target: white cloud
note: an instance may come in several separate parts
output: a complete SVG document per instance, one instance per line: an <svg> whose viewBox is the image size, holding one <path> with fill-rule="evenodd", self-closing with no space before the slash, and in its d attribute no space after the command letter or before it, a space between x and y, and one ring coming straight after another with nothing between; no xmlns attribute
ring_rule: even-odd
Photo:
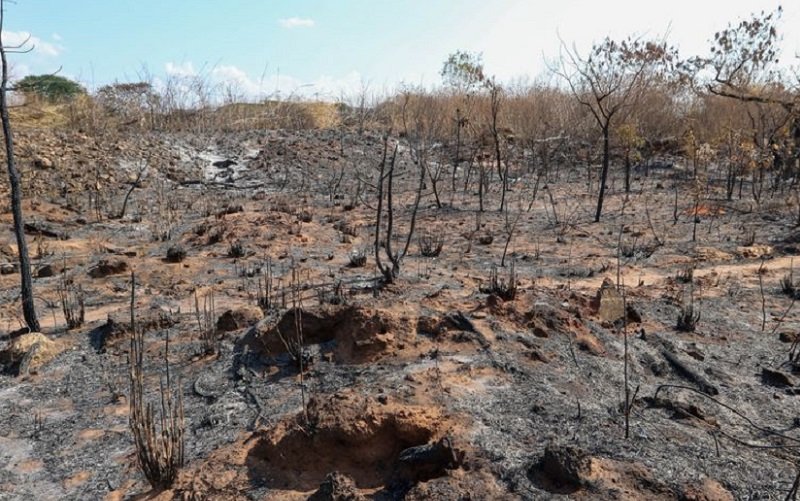
<svg viewBox="0 0 800 501"><path fill-rule="evenodd" d="M287 29L300 28L311 28L315 26L315 22L313 19L309 18L289 17L291 18L285 18L278 21L281 26Z"/></svg>
<svg viewBox="0 0 800 501"><path fill-rule="evenodd" d="M219 65L209 69L199 69L190 61L179 63L169 62L165 64L165 73L167 77L174 77L171 83L178 91L191 94L194 87L188 80L198 78L205 84L202 88L215 94L218 99L233 98L239 100L259 100L269 98L290 99L294 98L307 99L336 100L343 96L350 96L358 93L364 84L360 73L353 71L340 76L323 75L311 80L305 80L286 74L265 74L258 78L254 78L244 70L234 65ZM166 83L159 81L159 86Z"/></svg>
<svg viewBox="0 0 800 501"><path fill-rule="evenodd" d="M189 77L196 76L197 72L191 62L176 63L170 62L165 63L165 71L168 76L183 77Z"/></svg>
<svg viewBox="0 0 800 501"><path fill-rule="evenodd" d="M32 74L32 70L27 64L21 63L15 63L11 62L11 78L14 80L20 79Z"/></svg>
<svg viewBox="0 0 800 501"><path fill-rule="evenodd" d="M4 31L2 43L8 47L13 47L22 46L19 48L23 49L32 47L32 51L39 54L50 57L58 57L63 51L63 47L59 45L44 41L38 37L34 36L30 33L26 31Z"/></svg>
<svg viewBox="0 0 800 501"><path fill-rule="evenodd" d="M52 39L56 41L60 41L62 40L62 36L61 35L57 33L53 33L51 36Z"/></svg>
<svg viewBox="0 0 800 501"><path fill-rule="evenodd" d="M348 96L356 92L361 88L362 77L356 70L339 77L322 75L312 80L303 80L290 75L278 74L269 75L257 80L250 77L246 72L235 66L219 66L212 71L212 77L215 82L231 89L235 89L246 98L262 99L267 97L288 99L292 98L330 100L335 100L343 96Z"/></svg>

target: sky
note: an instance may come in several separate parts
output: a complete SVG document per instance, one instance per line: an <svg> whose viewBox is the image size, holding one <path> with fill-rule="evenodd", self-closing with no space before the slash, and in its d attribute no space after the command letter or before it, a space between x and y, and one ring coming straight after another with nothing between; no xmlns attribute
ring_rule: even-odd
<svg viewBox="0 0 800 501"><path fill-rule="evenodd" d="M200 76L216 85L227 86L251 98L271 95L331 98L354 94L365 88L374 93L389 92L404 83L431 86L441 83L439 72L447 55L459 49L483 54L486 73L504 81L542 77L546 72L545 61L558 56L561 41L582 51L605 37L621 38L631 34L660 37L668 32L668 39L685 55L705 53L714 32L754 12L774 10L782 2L771 0L546 0L70 0L18 0L7 2L3 40L8 46L29 37L35 48L31 53L11 55L14 76L56 72L94 89L104 84L149 79L157 83ZM800 4L799 0L784 0L781 27L784 62L800 61L800 29Z"/></svg>

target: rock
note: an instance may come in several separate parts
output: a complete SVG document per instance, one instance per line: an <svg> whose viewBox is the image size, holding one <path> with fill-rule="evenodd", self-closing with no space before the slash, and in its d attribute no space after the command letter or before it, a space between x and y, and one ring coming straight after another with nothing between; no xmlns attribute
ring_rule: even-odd
<svg viewBox="0 0 800 501"><path fill-rule="evenodd" d="M34 167L42 169L52 169L54 166L54 162L50 158L43 156L37 156L34 160Z"/></svg>
<svg viewBox="0 0 800 501"><path fill-rule="evenodd" d="M795 386L795 382L792 376L782 371L770 369L765 367L766 368L762 368L762 381L768 385L778 387L791 387Z"/></svg>
<svg viewBox="0 0 800 501"><path fill-rule="evenodd" d="M5 350L0 351L0 367L4 368L3 372L15 375L23 375L37 372L40 367L51 360L62 351L62 344L47 338L43 333L31 332L20 336L13 340Z"/></svg>
<svg viewBox="0 0 800 501"><path fill-rule="evenodd" d="M408 448L402 451L398 457L398 461L403 469L402 476L409 480L418 481L423 481L445 475L446 470L458 468L463 462L465 453L453 447L452 441L449 437L445 437L436 442Z"/></svg>
<svg viewBox="0 0 800 501"><path fill-rule="evenodd" d="M350 477L335 471L328 474L324 480L320 485L319 489L308 498L308 501L360 501L367 499L359 493L354 481Z"/></svg>
<svg viewBox="0 0 800 501"><path fill-rule="evenodd" d="M641 314L636 307L629 303L628 302L626 310L627 321L630 323L642 323L642 318Z"/></svg>
<svg viewBox="0 0 800 501"><path fill-rule="evenodd" d="M237 165L237 162L233 160L227 159L223 159L225 160L213 161L212 166L217 168L220 169L226 169L232 166Z"/></svg>
<svg viewBox="0 0 800 501"><path fill-rule="evenodd" d="M441 327L441 323L437 318L428 316L420 316L417 321L417 332L426 334L435 335L440 333Z"/></svg>
<svg viewBox="0 0 800 501"><path fill-rule="evenodd" d="M697 247L695 250L695 255L696 259L706 261L724 261L732 259L734 257L730 254L715 248L711 247Z"/></svg>
<svg viewBox="0 0 800 501"><path fill-rule="evenodd" d="M262 310L256 306L248 305L231 310L228 310L221 315L217 322L217 330L225 332L237 330L252 326L264 317Z"/></svg>
<svg viewBox="0 0 800 501"><path fill-rule="evenodd" d="M530 474L555 487L568 490L576 490L584 486L585 478L591 473L591 458L580 448L569 446L559 446L551 445L546 447L543 457L532 468Z"/></svg>
<svg viewBox="0 0 800 501"><path fill-rule="evenodd" d="M17 273L18 269L18 265L15 263L3 263L1 264L0 265L0 275L8 275L12 274Z"/></svg>
<svg viewBox="0 0 800 501"><path fill-rule="evenodd" d="M530 359L536 362L549 363L549 357L542 352L541 350L537 349L533 349L524 353Z"/></svg>
<svg viewBox="0 0 800 501"><path fill-rule="evenodd" d="M626 313L622 296L611 281L606 278L603 282L595 297L593 304L597 312L598 317L602 320L612 323L623 318Z"/></svg>
<svg viewBox="0 0 800 501"><path fill-rule="evenodd" d="M177 263L182 262L185 258L187 254L185 249L180 245L175 245L168 248L166 255L166 261L172 263Z"/></svg>
<svg viewBox="0 0 800 501"><path fill-rule="evenodd" d="M773 247L766 245L753 245L751 246L741 246L736 248L736 254L740 257L748 259L756 259L773 255Z"/></svg>
<svg viewBox="0 0 800 501"><path fill-rule="evenodd" d="M24 231L29 234L34 235L38 235L63 240L67 240L71 237L65 232L59 232L52 224L45 222L26 222L24 225Z"/></svg>
<svg viewBox="0 0 800 501"><path fill-rule="evenodd" d="M87 272L91 278L103 278L109 276L127 272L129 268L127 261L120 259L111 259L107 260L101 260Z"/></svg>
<svg viewBox="0 0 800 501"><path fill-rule="evenodd" d="M590 334L579 334L575 336L576 345L580 350L596 356L604 356L606 351L602 342L596 337Z"/></svg>
<svg viewBox="0 0 800 501"><path fill-rule="evenodd" d="M475 326L470 319L465 316L462 312L456 311L455 313L451 313L446 316L444 320L450 324L453 327L459 330L473 332L478 332Z"/></svg>
<svg viewBox="0 0 800 501"><path fill-rule="evenodd" d="M18 256L15 250L11 245L7 244L2 244L4 245L0 245L0 255L2 255L8 258L17 259Z"/></svg>
<svg viewBox="0 0 800 501"><path fill-rule="evenodd" d="M59 266L51 264L47 264L40 267L36 272L36 276L39 278L45 278L52 277L59 273L62 273L64 270L63 266Z"/></svg>
<svg viewBox="0 0 800 501"><path fill-rule="evenodd" d="M680 494L680 501L734 501L733 495L717 481L706 478L701 481L689 486Z"/></svg>

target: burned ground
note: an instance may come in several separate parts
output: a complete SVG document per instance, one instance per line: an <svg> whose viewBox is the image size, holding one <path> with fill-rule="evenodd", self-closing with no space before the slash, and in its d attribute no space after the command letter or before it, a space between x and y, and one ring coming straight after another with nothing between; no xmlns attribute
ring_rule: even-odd
<svg viewBox="0 0 800 501"><path fill-rule="evenodd" d="M317 491L374 499L548 499L558 495L581 499L784 499L795 477L798 380L789 361L800 319L780 281L790 273L796 248L792 210L779 193L757 206L750 200L727 201L713 189L701 208L682 196L673 219L675 192L688 183L680 166L640 174L628 199L612 183L602 223L590 223L593 198L581 171L568 165L552 173L534 201L526 183L511 184L511 207L520 214L505 267L499 267L507 232L507 215L496 210L499 194L493 190L480 217L473 191L448 193L441 209L426 194L417 216L418 233L443 235L442 254L426 258L414 237L397 282L380 286L374 266L374 183L384 144L379 134L333 131L233 133L211 137L163 134L122 140L24 130L20 135L28 194L25 206L35 268L56 270L36 274L35 287L44 334L19 334L18 276L13 269L1 276L3 334L0 345L0 498L58 499L306 499ZM166 357L185 397L187 463L172 490L154 494L139 471L127 420L130 271L137 279L136 316L145 333L147 387L155 400ZM414 159L402 140L398 140L397 246L403 244L416 179ZM67 331L57 291L66 282L80 285L85 295L86 325ZM302 327L303 389L297 363L283 338L294 336L298 311ZM624 438L624 359L626 336L631 394L630 437ZM700 316L694 331L676 330L677 317L692 297ZM493 292L492 273L515 288L513 299ZM13 235L8 231L0 242L3 258L13 264ZM352 266L351 256L366 249L367 266ZM132 185L144 160L148 169L139 186ZM125 215L118 218L126 194L133 186ZM300 279L292 289L293 268Z"/></svg>

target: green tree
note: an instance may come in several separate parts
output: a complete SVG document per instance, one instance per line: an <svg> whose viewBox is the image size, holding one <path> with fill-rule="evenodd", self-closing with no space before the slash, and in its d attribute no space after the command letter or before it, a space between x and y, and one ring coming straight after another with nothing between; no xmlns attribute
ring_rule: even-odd
<svg viewBox="0 0 800 501"><path fill-rule="evenodd" d="M441 69L440 74L445 82L452 87L463 92L469 92L478 86L484 83L485 79L483 62L480 54L473 53L465 51L456 51L448 56Z"/></svg>
<svg viewBox="0 0 800 501"><path fill-rule="evenodd" d="M49 74L47 75L30 75L23 78L16 83L15 90L34 95L52 102L67 100L79 95L86 93L86 90L78 83L64 77L56 75Z"/></svg>

